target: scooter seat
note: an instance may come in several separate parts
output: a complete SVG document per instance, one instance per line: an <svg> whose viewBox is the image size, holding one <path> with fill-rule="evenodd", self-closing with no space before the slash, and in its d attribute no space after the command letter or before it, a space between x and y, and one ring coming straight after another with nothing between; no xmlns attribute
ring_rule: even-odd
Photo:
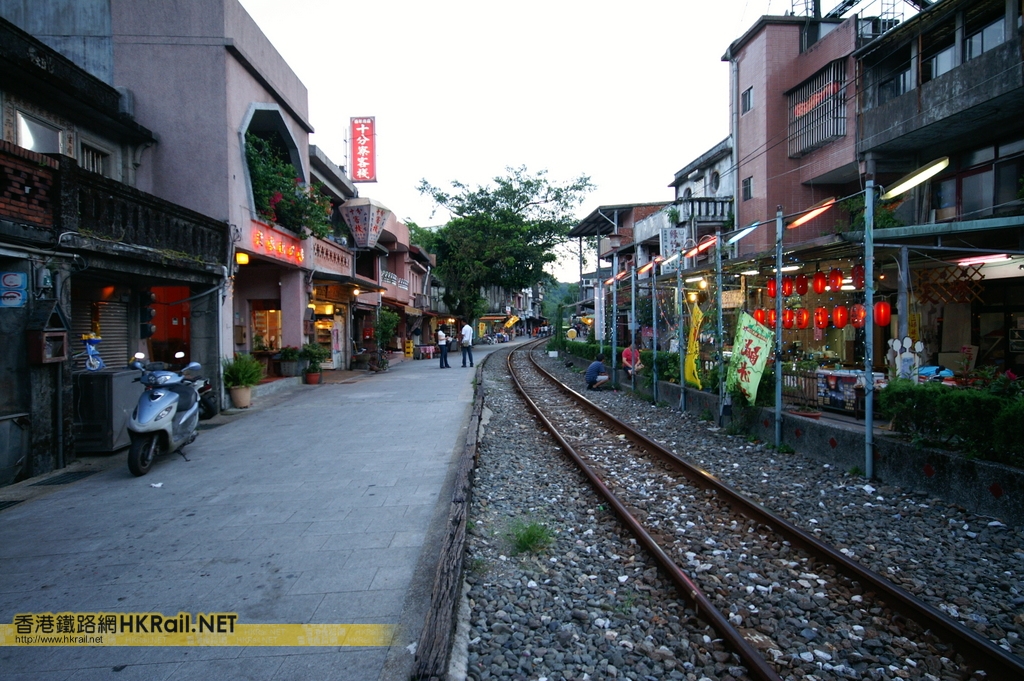
<svg viewBox="0 0 1024 681"><path fill-rule="evenodd" d="M170 384L163 387L163 389L176 393L179 397L178 404L178 412L184 412L192 408L198 402L198 395L193 387L190 385L180 384Z"/></svg>

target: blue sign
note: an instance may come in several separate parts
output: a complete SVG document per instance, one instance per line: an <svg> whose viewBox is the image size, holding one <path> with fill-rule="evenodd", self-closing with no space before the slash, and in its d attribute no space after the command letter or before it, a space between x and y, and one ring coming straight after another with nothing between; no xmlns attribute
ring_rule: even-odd
<svg viewBox="0 0 1024 681"><path fill-rule="evenodd" d="M21 272L2 272L0 275L0 307L10 308L17 307L24 307L28 299L27 289L28 279L28 274Z"/></svg>

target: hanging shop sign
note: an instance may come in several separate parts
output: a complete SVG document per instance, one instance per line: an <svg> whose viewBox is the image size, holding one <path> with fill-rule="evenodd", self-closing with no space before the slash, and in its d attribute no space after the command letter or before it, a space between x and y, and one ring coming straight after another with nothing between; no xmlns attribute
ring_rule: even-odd
<svg viewBox="0 0 1024 681"><path fill-rule="evenodd" d="M352 117L350 121L350 134L353 171L352 176L352 182L376 182L375 122L375 117Z"/></svg>
<svg viewBox="0 0 1024 681"><path fill-rule="evenodd" d="M366 198L356 198L348 201L340 207L340 211L343 218L352 231L357 248L372 248L376 245L381 232L391 212L388 208L376 201Z"/></svg>
<svg viewBox="0 0 1024 681"><path fill-rule="evenodd" d="M251 232L251 244L254 251L262 255L268 255L276 259L302 265L306 258L305 249L301 241L295 238L281 233L260 223L254 223Z"/></svg>
<svg viewBox="0 0 1024 681"><path fill-rule="evenodd" d="M769 358L774 340L774 332L757 322L752 316L744 312L739 317L734 344L734 351L731 357L727 379L727 388L730 392L738 388L751 404L755 403L758 386Z"/></svg>
<svg viewBox="0 0 1024 681"><path fill-rule="evenodd" d="M693 384L700 390L702 387L697 370L697 364L699 356L699 332L704 316L698 305L695 302L692 307L691 320L686 353L684 361L684 377L687 383Z"/></svg>

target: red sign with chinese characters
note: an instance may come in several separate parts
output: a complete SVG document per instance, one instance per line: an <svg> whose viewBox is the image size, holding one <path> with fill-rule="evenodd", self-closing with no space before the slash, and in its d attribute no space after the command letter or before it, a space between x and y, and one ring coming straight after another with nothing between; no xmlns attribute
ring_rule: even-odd
<svg viewBox="0 0 1024 681"><path fill-rule="evenodd" d="M352 156L351 163L351 178L353 182L376 182L375 127L375 117L350 118L350 135Z"/></svg>
<svg viewBox="0 0 1024 681"><path fill-rule="evenodd" d="M258 254L271 256L278 259L302 265L306 257L303 244L300 240L280 233L259 223L254 223L251 230L251 239L253 251Z"/></svg>

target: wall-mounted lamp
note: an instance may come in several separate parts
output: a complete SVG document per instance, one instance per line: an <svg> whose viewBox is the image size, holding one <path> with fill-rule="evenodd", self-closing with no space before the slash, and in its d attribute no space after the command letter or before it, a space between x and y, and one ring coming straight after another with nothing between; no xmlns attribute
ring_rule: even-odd
<svg viewBox="0 0 1024 681"><path fill-rule="evenodd" d="M249 264L249 254L242 252L236 252L235 257L236 264L241 265L245 265Z"/></svg>
<svg viewBox="0 0 1024 681"><path fill-rule="evenodd" d="M353 289L352 294L354 297L358 297L361 293L360 289L357 287Z"/></svg>

